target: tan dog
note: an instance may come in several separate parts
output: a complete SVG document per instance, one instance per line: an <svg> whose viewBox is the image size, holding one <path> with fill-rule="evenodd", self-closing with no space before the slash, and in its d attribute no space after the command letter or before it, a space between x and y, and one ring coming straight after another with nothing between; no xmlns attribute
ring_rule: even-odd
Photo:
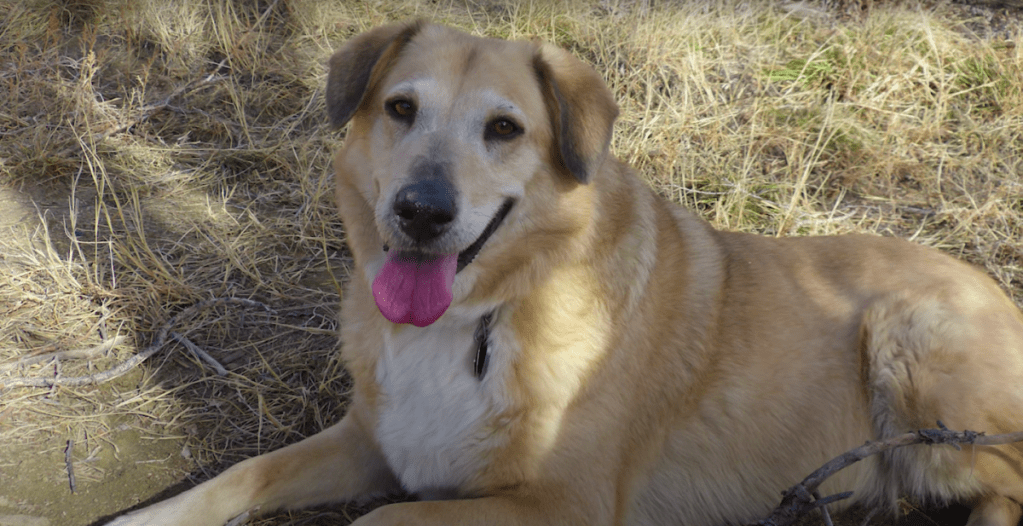
<svg viewBox="0 0 1023 526"><path fill-rule="evenodd" d="M242 512L355 500L403 490L436 500L385 505L356 521L360 525L712 525L760 519L776 505L782 492L828 459L863 442L937 425L995 433L1023 430L1023 315L983 273L932 250L891 239L865 236L777 239L715 231L699 218L655 196L625 165L606 155L617 107L598 74L564 51L549 46L476 38L444 27L418 24L385 26L354 38L331 59L327 98L334 125L352 124L335 162L340 206L356 266L343 303L344 354L356 387L349 412L339 424L301 442L242 463L183 494L114 521L113 525L219 525ZM832 478L826 491L854 490L859 501L885 506L904 494L931 501L962 501L972 506L971 525L1015 526L1023 503L1023 447L993 447L916 446L869 458Z"/></svg>

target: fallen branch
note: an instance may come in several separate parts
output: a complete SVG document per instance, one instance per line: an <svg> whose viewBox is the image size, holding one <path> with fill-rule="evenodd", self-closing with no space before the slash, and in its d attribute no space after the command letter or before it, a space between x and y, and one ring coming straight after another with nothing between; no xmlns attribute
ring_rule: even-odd
<svg viewBox="0 0 1023 526"><path fill-rule="evenodd" d="M821 508L827 504L851 497L853 493L847 492L818 499L818 487L833 474L865 458L894 448L917 444L933 445L938 444L948 444L960 449L959 444L967 444L993 446L1023 441L1023 432L994 435L987 436L982 433L967 430L961 431L948 430L939 420L939 429L919 430L881 441L868 441L863 445L839 455L816 470L802 481L784 492L782 501L768 517L749 526L790 526L801 516L813 510Z"/></svg>
<svg viewBox="0 0 1023 526"><path fill-rule="evenodd" d="M256 301L242 298L215 298L198 303L187 308L170 319L162 326L152 344L141 352L105 371L91 375L78 377L60 378L29 378L23 377L0 380L0 390L19 387L81 386L102 383L121 376L125 374L159 351L165 344L170 331L181 319L192 316L201 311L216 306L228 304L236 304L248 307L259 307L271 313L275 312L265 304Z"/></svg>
<svg viewBox="0 0 1023 526"><path fill-rule="evenodd" d="M87 349L79 349L49 353L22 358L17 361L0 365L0 373L3 373L38 363L54 360L79 359L89 359L97 357L104 354L125 341L126 337L122 335L118 335L113 338L109 339L98 345Z"/></svg>

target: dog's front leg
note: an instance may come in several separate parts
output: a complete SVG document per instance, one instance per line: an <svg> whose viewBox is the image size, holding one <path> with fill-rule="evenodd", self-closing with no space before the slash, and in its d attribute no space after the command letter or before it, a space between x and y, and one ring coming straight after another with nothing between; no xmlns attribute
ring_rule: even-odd
<svg viewBox="0 0 1023 526"><path fill-rule="evenodd" d="M596 498L600 490L570 498L557 490L532 492L530 497L520 492L479 498L442 501L407 502L387 505L381 507L355 521L352 526L517 526L554 525L571 526L584 524L590 526L611 526L614 522L614 511L609 503L615 500L610 496L606 501Z"/></svg>
<svg viewBox="0 0 1023 526"><path fill-rule="evenodd" d="M356 417L350 413L338 424L304 440L273 452L243 461L216 477L172 498L114 520L107 526L221 526L232 518L246 512L264 512L282 508L295 508L331 502L347 501L397 491L400 487L376 447Z"/></svg>

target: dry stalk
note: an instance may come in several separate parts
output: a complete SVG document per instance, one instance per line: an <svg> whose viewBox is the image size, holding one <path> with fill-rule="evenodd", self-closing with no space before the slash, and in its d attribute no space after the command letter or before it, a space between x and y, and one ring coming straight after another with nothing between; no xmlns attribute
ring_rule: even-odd
<svg viewBox="0 0 1023 526"><path fill-rule="evenodd" d="M213 368L219 376L225 376L228 372L224 366L222 365L210 355L198 346L182 335L176 332L171 332L170 337L174 340L183 345L190 351L199 358L204 361Z"/></svg>

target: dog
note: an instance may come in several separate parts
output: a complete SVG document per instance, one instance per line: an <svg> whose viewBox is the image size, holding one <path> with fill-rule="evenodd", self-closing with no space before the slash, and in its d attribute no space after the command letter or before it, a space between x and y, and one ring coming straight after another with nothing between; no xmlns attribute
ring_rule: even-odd
<svg viewBox="0 0 1023 526"><path fill-rule="evenodd" d="M288 447L247 460L180 495L113 520L111 526L218 526L238 515L408 492L422 500L383 505L355 521L355 525L715 525L757 520L776 506L783 491L829 459L862 443L944 423L950 428L999 433L1023 430L1023 314L989 277L961 261L901 240L863 235L777 239L716 230L693 214L659 197L607 151L618 106L599 74L566 51L547 44L479 38L442 26L418 22L380 27L354 37L330 59L326 99L333 126L351 126L334 161L338 202L355 264L342 304L342 352L355 386L348 412L338 424ZM913 446L870 457L829 478L823 491L850 491L866 505L891 507L901 495L935 503L962 502L971 507L970 526L1015 526L1023 513L1023 445Z"/></svg>

